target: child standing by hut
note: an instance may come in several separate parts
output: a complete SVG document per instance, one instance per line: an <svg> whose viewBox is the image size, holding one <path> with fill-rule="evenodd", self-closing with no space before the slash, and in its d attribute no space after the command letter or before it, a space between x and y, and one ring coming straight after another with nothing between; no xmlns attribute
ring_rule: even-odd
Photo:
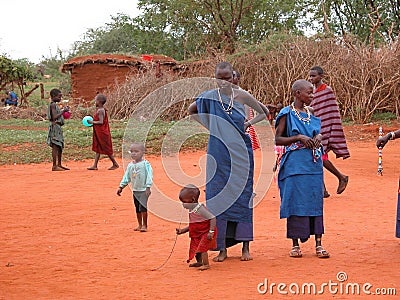
<svg viewBox="0 0 400 300"><path fill-rule="evenodd" d="M69 168L62 166L61 162L62 158L62 154L64 146L64 139L62 127L64 124L64 120L63 113L69 111L68 105L61 110L58 105L61 100L62 96L62 92L58 89L52 89L50 92L51 101L48 108L47 113L47 117L50 122L48 130L47 143L52 149L52 160L53 162L52 171L62 171L69 170Z"/></svg>
<svg viewBox="0 0 400 300"><path fill-rule="evenodd" d="M106 102L106 96L102 94L98 94L95 98L96 111L93 118L93 121L89 120L88 121L89 124L93 124L93 135L92 150L96 153L94 163L92 166L87 168L89 170L97 170L98 162L101 154L105 154L109 157L113 164L108 170L114 170L120 167L119 166L114 157L113 152L111 134L109 124L107 110L103 107Z"/></svg>

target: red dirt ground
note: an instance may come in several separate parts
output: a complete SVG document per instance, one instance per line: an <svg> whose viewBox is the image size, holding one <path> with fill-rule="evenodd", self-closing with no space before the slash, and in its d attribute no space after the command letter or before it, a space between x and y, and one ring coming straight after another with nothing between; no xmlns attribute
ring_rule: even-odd
<svg viewBox="0 0 400 300"><path fill-rule="evenodd" d="M352 157L347 160L332 160L342 171L350 176L349 186L342 195L335 195L337 181L331 174L326 173L326 185L332 196L325 201L325 231L323 243L332 256L324 260L316 258L312 240L302 245L303 257L297 260L288 256L291 243L285 236L285 220L279 220L279 195L276 185L272 183L266 195L254 210L255 241L251 243L252 262L239 261L241 249L239 245L229 249L229 258L223 263L211 262L211 269L203 272L188 267L186 263L189 239L187 235L179 236L170 260L160 270L152 271L166 260L174 244L177 222L166 221L154 215L149 215L149 231L145 233L133 232L136 222L130 192L127 188L121 198L114 195L124 170L108 171L109 161L101 160L98 171L86 171L93 161L65 163L72 170L64 172L51 172L51 164L0 166L2 210L0 220L0 299L271 299L285 299L293 297L289 289L307 283L314 283L319 291L324 283L333 285L325 287L324 293L312 296L307 293L299 296L304 299L397 299L400 292L400 240L394 237L400 156L399 141L390 142L384 150L383 157L384 176L377 176L377 151L370 133L362 137L362 127L347 128L346 132ZM180 187L170 181L163 171L163 166L159 157L146 157L153 165L157 190L175 199ZM368 283L373 286L368 290L374 294L378 288L396 289L397 296L368 296L361 290L359 295L346 293L346 285L350 283L362 285ZM203 153L187 153L180 156L182 169L191 175L199 172L198 159ZM264 294L258 292L256 287L266 279L275 286ZM155 189L149 201L154 203L164 196ZM337 278L338 272L345 272L349 278L341 283ZM276 286L281 283L287 285L281 289L289 295L280 295Z"/></svg>

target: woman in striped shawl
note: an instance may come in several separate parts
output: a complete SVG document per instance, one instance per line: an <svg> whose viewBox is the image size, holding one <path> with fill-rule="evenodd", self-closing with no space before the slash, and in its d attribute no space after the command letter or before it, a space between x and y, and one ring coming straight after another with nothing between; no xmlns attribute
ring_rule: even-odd
<svg viewBox="0 0 400 300"><path fill-rule="evenodd" d="M322 142L324 150L323 160L323 164L326 169L336 176L339 182L337 190L337 194L341 194L347 186L349 177L339 171L328 158L328 153L331 149L335 153L336 157L345 159L351 157L347 146L345 136L343 130L340 114L335 95L331 87L322 82L324 72L322 68L318 66L310 68L309 76L309 80L315 87L313 100L311 106L313 107L315 116L321 118L321 126ZM330 196L325 188L324 195L325 198Z"/></svg>

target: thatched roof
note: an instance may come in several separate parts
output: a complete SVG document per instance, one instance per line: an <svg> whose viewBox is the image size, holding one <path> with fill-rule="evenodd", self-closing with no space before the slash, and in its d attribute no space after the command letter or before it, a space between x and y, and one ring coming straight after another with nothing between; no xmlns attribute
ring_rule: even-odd
<svg viewBox="0 0 400 300"><path fill-rule="evenodd" d="M59 69L63 72L70 71L78 66L82 66L86 64L106 64L116 66L139 66L144 65L150 63L159 63L163 65L175 65L176 61L172 58L164 55L142 55L134 56L115 54L97 54L93 55L83 56L73 58L64 63Z"/></svg>

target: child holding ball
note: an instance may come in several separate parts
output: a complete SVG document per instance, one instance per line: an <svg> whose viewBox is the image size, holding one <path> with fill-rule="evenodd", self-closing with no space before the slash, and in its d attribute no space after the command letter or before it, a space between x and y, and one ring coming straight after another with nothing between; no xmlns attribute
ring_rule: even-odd
<svg viewBox="0 0 400 300"><path fill-rule="evenodd" d="M87 120L87 124L93 124L93 135L92 150L96 153L94 163L92 166L87 168L89 170L97 170L98 162L101 154L105 154L109 157L113 164L108 170L114 170L120 167L119 166L113 155L112 141L108 118L107 110L103 107L106 102L106 96L102 94L97 94L96 98L95 96L96 111L94 115L93 120Z"/></svg>

